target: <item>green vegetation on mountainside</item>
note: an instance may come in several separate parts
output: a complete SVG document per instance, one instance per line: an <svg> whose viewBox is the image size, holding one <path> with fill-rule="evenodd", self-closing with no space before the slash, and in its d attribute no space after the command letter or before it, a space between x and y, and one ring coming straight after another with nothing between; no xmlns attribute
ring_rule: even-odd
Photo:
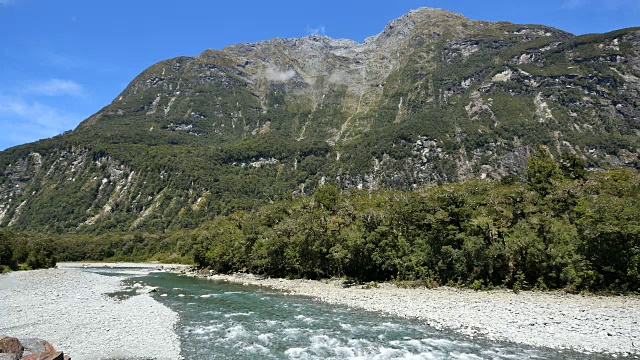
<svg viewBox="0 0 640 360"><path fill-rule="evenodd" d="M606 172L585 172L583 160L565 153L560 163L554 162L546 149L538 146L536 154L528 161L526 182L521 184L516 176L497 182L476 180L411 191L384 190L368 191L352 190L341 192L333 185L320 186L313 195L275 202L250 211L239 211L207 221L194 230L153 234L133 234L111 233L98 236L76 235L49 236L49 250L60 260L158 260L178 262L187 260L219 272L247 271L272 276L299 278L345 277L361 281L405 281L429 286L449 284L478 288L505 287L515 289L566 289L570 291L640 292L640 173L630 170L618 170Z"/></svg>

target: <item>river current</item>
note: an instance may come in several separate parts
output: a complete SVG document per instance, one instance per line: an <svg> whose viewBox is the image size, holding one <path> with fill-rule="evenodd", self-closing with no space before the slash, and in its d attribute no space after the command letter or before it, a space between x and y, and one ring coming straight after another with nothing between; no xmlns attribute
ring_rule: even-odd
<svg viewBox="0 0 640 360"><path fill-rule="evenodd" d="M96 269L94 271L105 275L129 277L124 283L132 286L136 283L159 288L152 295L155 299L179 314L180 320L175 330L180 339L183 359L413 359L607 359L612 357L596 354L583 354L570 351L530 347L516 344L469 337L447 331L437 330L418 321L405 319L328 304L304 297L288 295L274 290L195 278L160 272L130 277L132 273L122 269L115 271ZM132 293L122 292L113 296L130 296Z"/></svg>

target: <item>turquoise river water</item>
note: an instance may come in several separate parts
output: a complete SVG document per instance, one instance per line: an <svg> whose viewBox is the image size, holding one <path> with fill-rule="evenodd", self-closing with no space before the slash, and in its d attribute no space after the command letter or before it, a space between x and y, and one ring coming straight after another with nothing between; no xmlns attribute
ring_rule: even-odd
<svg viewBox="0 0 640 360"><path fill-rule="evenodd" d="M175 330L181 340L182 356L187 359L414 359L607 359L612 357L596 354L584 354L568 351L539 348L467 337L451 332L436 330L417 321L398 318L324 303L303 297L288 295L273 290L194 278L167 273L152 273L124 280L131 285L135 282L160 288L152 297L180 314L180 320ZM96 269L101 274L115 276L125 276L126 271L108 272ZM128 296L125 292L113 296Z"/></svg>

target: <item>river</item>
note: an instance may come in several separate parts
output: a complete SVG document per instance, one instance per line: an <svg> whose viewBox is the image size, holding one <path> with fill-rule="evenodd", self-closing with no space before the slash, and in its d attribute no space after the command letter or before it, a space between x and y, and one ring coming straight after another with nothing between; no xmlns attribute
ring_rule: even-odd
<svg viewBox="0 0 640 360"><path fill-rule="evenodd" d="M127 279L124 283L133 287L135 283L159 288L152 296L158 301L179 314L180 319L175 330L181 340L182 356L186 359L548 359L608 359L613 357L597 354L586 354L569 351L538 348L465 336L432 328L417 321L399 318L327 304L308 298L290 295L264 288L213 281L159 272ZM114 276L129 276L126 269L111 270L93 269L98 273ZM111 295L124 298L133 294L125 291Z"/></svg>

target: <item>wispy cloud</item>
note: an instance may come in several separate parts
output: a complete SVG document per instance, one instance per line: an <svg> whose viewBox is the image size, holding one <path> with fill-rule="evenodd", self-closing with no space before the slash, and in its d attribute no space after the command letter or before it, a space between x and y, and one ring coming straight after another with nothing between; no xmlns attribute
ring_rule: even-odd
<svg viewBox="0 0 640 360"><path fill-rule="evenodd" d="M45 81L26 86L25 93L31 94L49 96L62 96L66 95L75 96L82 96L84 92L83 86L71 80L53 79Z"/></svg>
<svg viewBox="0 0 640 360"><path fill-rule="evenodd" d="M319 25L315 27L313 27L309 25L307 25L306 28L306 32L311 35L325 35L326 31L325 26L323 25Z"/></svg>
<svg viewBox="0 0 640 360"><path fill-rule="evenodd" d="M286 70L287 71L282 71L276 68L270 67L266 69L266 78L271 81L274 81L285 82L291 79L296 75L296 71L292 69Z"/></svg>
<svg viewBox="0 0 640 360"><path fill-rule="evenodd" d="M50 137L76 127L79 122L86 116L63 110L65 106L73 108L72 104L79 99L86 101L87 97L84 87L75 81L54 78L40 81L27 82L15 87L10 86L0 89L0 128L3 132L0 136L0 150L15 145Z"/></svg>
<svg viewBox="0 0 640 360"><path fill-rule="evenodd" d="M5 96L0 96L0 126L3 130L3 138L0 142L0 149L17 144L36 140L53 136L73 128L82 120L82 116L66 112L51 106L37 102L26 101L20 98Z"/></svg>

